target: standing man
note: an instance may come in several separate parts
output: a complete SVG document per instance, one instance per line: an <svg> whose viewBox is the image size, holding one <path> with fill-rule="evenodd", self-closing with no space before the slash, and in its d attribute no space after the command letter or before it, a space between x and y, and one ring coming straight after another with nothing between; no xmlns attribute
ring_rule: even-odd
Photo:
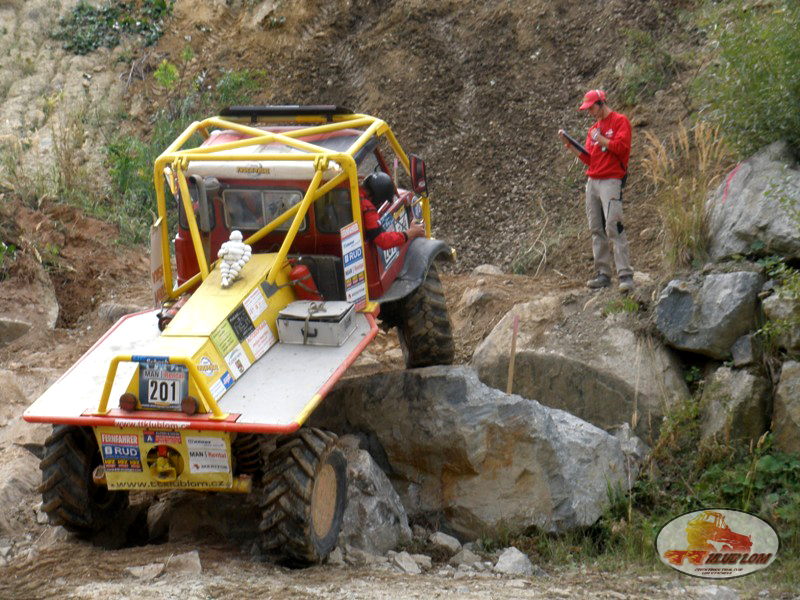
<svg viewBox="0 0 800 600"><path fill-rule="evenodd" d="M612 269L609 242L613 248L614 261L619 281L619 290L626 292L633 289L633 271L630 264L627 240L623 225L622 189L627 170L631 146L631 126L626 116L613 110L607 105L605 94L601 89L587 91L580 106L580 111L587 111L596 121L589 129L586 140L586 152L582 152L569 142L563 131L559 129L559 136L565 146L587 165L586 174L588 178L586 188L585 207L592 238L592 247L596 276L586 283L589 288L596 289L608 287L611 283Z"/></svg>

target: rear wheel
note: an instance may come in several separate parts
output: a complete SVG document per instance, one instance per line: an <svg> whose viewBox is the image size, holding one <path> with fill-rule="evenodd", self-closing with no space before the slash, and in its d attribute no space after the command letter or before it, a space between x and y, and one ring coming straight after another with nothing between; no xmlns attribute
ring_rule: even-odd
<svg viewBox="0 0 800 600"><path fill-rule="evenodd" d="M101 530L128 508L128 491L109 491L106 486L95 484L92 476L95 468L102 464L102 459L92 428L57 425L45 442L45 455L40 464L40 468L43 472L43 482L40 488L43 499L42 509L48 516L50 524L64 526L67 530L80 535L88 536Z"/></svg>
<svg viewBox="0 0 800 600"><path fill-rule="evenodd" d="M261 530L263 534L263 547L268 553L278 555L282 561L293 566L305 566L323 561L335 546L341 529L346 501L346 461L341 451L335 447L336 435L312 428L303 428L298 433L281 440L269 457L261 503L262 515Z"/></svg>
<svg viewBox="0 0 800 600"><path fill-rule="evenodd" d="M407 368L452 364L454 359L455 349L452 328L445 300L444 291L435 266L431 265L421 286L404 301L401 310L401 322L398 328L400 343Z"/></svg>

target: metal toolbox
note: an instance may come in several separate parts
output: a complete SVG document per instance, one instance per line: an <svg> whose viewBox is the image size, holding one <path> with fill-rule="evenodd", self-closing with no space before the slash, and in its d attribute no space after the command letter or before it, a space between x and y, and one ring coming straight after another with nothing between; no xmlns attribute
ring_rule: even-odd
<svg viewBox="0 0 800 600"><path fill-rule="evenodd" d="M277 326L280 342L286 344L303 344L325 346L341 346L349 337L355 329L355 312L353 303L341 301L322 302L318 301L301 300L291 303L278 313Z"/></svg>

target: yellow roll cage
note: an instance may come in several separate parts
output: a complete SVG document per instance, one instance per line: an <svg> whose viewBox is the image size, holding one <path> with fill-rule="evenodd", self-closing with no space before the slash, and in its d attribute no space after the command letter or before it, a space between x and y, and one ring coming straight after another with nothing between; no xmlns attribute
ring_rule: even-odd
<svg viewBox="0 0 800 600"><path fill-rule="evenodd" d="M251 107L251 113L231 111L234 116L216 116L192 123L156 160L154 166L154 183L157 201L158 221L164 224L160 229L164 286L167 296L174 299L191 289L207 277L211 267L207 261L188 189L186 170L192 161L312 161L315 172L302 201L290 208L243 241L252 245L293 217L292 223L278 252L278 257L267 276L267 282L274 282L311 204L345 181L349 181L353 219L358 223L364 244L355 155L373 136L385 136L407 173L411 175L409 159L386 122L370 115L350 113L334 107L320 107L317 115L312 107L300 107L292 114L290 107ZM176 287L172 274L165 194L162 179L165 175L174 194L173 175L177 182L200 272L181 285ZM346 151L335 151L304 141L299 138L343 130L364 128L363 132ZM206 147L183 149L196 132L206 140L214 129L230 130L246 135L244 139ZM252 146L277 142L301 150L302 154L240 153L231 151ZM258 128L258 124L286 124L305 125L298 129L277 133ZM421 196L426 235L430 235L430 208L427 193ZM332 162L339 164L343 171L321 185L323 174ZM281 109L271 114L269 108Z"/></svg>

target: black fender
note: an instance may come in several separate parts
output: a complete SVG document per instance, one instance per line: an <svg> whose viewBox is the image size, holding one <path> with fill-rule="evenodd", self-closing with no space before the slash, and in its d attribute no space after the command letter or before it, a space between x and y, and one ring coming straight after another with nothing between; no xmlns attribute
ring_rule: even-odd
<svg viewBox="0 0 800 600"><path fill-rule="evenodd" d="M386 292L379 298L374 300L381 305L381 316L388 316L392 311L392 305L402 300L417 290L424 281L431 264L437 259L453 261L454 257L452 248L446 243L440 240L425 238L413 239L406 252L404 264L397 277Z"/></svg>

